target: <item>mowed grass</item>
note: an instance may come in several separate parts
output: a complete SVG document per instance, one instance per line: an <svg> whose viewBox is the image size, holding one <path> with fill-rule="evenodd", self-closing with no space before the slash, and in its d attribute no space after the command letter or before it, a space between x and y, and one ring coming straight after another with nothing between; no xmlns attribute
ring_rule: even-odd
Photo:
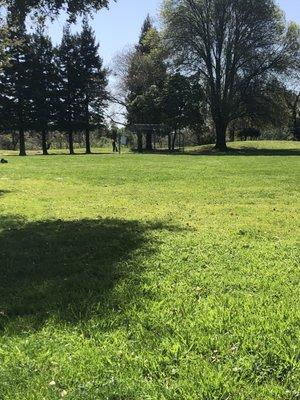
<svg viewBox="0 0 300 400"><path fill-rule="evenodd" d="M26 157L7 156L9 163L0 165L0 400L50 400L54 399L91 400L293 400L300 398L300 314L299 221L300 144L291 142L235 143L236 150L226 155L211 154L205 149L190 150L190 155L114 155Z"/></svg>

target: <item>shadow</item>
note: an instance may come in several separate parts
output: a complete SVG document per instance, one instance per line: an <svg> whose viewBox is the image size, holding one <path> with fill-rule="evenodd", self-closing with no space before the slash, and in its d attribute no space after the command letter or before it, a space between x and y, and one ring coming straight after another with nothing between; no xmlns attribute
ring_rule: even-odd
<svg viewBox="0 0 300 400"><path fill-rule="evenodd" d="M0 197L4 196L6 194L11 193L11 191L7 190L0 190Z"/></svg>
<svg viewBox="0 0 300 400"><path fill-rule="evenodd" d="M0 275L0 329L6 329L6 333L14 335L20 332L40 329L47 319L52 318L62 322L75 323L89 319L94 315L106 317L113 310L123 307L139 295L139 278L146 261L154 251L154 247L151 232L160 229L170 229L161 223L151 224L115 219L67 221L26 222L21 219L1 219L0 224ZM122 290L112 293L115 286L122 281ZM156 239L155 248L158 244Z"/></svg>
<svg viewBox="0 0 300 400"><path fill-rule="evenodd" d="M168 153L174 155L178 155L201 156L259 156L300 156L300 149L274 149L249 147L233 148L228 147L228 149L225 153L214 149L210 147L209 148L205 147L205 148L189 151L173 153Z"/></svg>
<svg viewBox="0 0 300 400"><path fill-rule="evenodd" d="M199 155L218 156L222 155L223 156L269 156L273 157L278 156L300 156L300 149L258 149L254 147L242 147L238 149L231 148L229 147L227 152L222 152L210 149L205 150L201 152L188 152L185 154L192 155Z"/></svg>
<svg viewBox="0 0 300 400"><path fill-rule="evenodd" d="M92 152L91 154L81 153L75 153L71 155L67 152L50 152L46 155L44 155L40 152L35 152L27 151L27 154L25 158L38 157L44 158L45 159L53 157L62 156L68 156L72 157L83 156L90 157L90 156L111 155L115 154L117 153L109 152ZM14 157L20 158L19 154L6 154L5 157L10 158L16 158Z"/></svg>
<svg viewBox="0 0 300 400"><path fill-rule="evenodd" d="M183 156L218 156L216 157L225 156L300 156L300 149L282 149L262 148L260 149L253 147L230 148L229 146L227 151L221 151L214 149L213 145L207 145L196 148L192 150L178 150L170 151L166 149L157 149L150 152L148 151L144 151L141 153L133 152L134 154L155 155Z"/></svg>
<svg viewBox="0 0 300 400"><path fill-rule="evenodd" d="M53 153L49 153L48 156L67 156L74 157L81 156L85 156L89 157L90 156L107 155L112 155L116 153L111 152L93 152L89 154L76 152L73 154L72 155L66 152L67 153L59 153L51 152ZM41 156L46 157L41 154L34 154L34 156Z"/></svg>

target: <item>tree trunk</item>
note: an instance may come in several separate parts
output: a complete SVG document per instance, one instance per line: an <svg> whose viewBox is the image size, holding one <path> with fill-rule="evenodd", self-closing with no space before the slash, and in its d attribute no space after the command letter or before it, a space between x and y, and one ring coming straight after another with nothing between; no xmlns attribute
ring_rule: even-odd
<svg viewBox="0 0 300 400"><path fill-rule="evenodd" d="M201 132L198 130L197 129L195 136L196 134L196 138L197 144L198 146L202 145L202 139L203 137L202 132Z"/></svg>
<svg viewBox="0 0 300 400"><path fill-rule="evenodd" d="M172 143L172 151L175 151L175 148L177 136L177 131L175 131L173 136Z"/></svg>
<svg viewBox="0 0 300 400"><path fill-rule="evenodd" d="M232 129L230 131L230 141L233 142L235 141L235 131L236 130Z"/></svg>
<svg viewBox="0 0 300 400"><path fill-rule="evenodd" d="M45 130L43 130L41 136L42 134L42 147L43 155L48 155L47 142L47 131Z"/></svg>
<svg viewBox="0 0 300 400"><path fill-rule="evenodd" d="M12 135L12 150L14 150L15 151L17 147L18 141L19 141L18 134L15 132L13 132Z"/></svg>
<svg viewBox="0 0 300 400"><path fill-rule="evenodd" d="M296 97L295 101L293 105L293 113L292 111L293 117L293 131L294 139L298 141L300 140L299 130L298 123L298 117L297 119L298 113L298 105L300 98L300 92Z"/></svg>
<svg viewBox="0 0 300 400"><path fill-rule="evenodd" d="M141 133L137 133L138 147L138 152L141 153L143 152L143 144L142 135Z"/></svg>
<svg viewBox="0 0 300 400"><path fill-rule="evenodd" d="M68 135L69 147L69 151L70 155L74 155L75 154L74 151L73 135L73 131L71 130L69 130Z"/></svg>
<svg viewBox="0 0 300 400"><path fill-rule="evenodd" d="M221 121L216 123L215 122L216 134L216 142L215 149L219 150L220 151L226 151L228 150L226 142L226 138L227 124Z"/></svg>
<svg viewBox="0 0 300 400"><path fill-rule="evenodd" d="M90 137L90 130L88 124L85 131L85 138L86 150L86 154L91 154L91 150Z"/></svg>
<svg viewBox="0 0 300 400"><path fill-rule="evenodd" d="M148 132L147 134L146 132L146 150L151 152L152 150L153 152L152 137L152 133Z"/></svg>
<svg viewBox="0 0 300 400"><path fill-rule="evenodd" d="M90 135L90 122L89 103L89 99L87 96L85 103L85 140L86 150L86 154L91 154L91 150Z"/></svg>
<svg viewBox="0 0 300 400"><path fill-rule="evenodd" d="M168 148L170 152L172 149L172 141L171 134L168 134Z"/></svg>
<svg viewBox="0 0 300 400"><path fill-rule="evenodd" d="M20 150L19 155L22 156L26 156L25 139L24 129L22 128L20 128L19 131L19 148Z"/></svg>

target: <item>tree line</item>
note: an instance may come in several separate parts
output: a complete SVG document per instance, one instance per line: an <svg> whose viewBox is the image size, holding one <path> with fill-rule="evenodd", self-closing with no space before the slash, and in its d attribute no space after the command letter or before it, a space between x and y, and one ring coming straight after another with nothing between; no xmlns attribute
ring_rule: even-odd
<svg viewBox="0 0 300 400"><path fill-rule="evenodd" d="M162 15L162 29L158 30L148 16L144 22L138 43L130 50L117 57L115 71L119 79L118 89L107 93L108 73L99 54L99 46L86 16L83 20L81 33L72 34L69 25L65 27L61 44L54 47L43 28L46 15L55 18L61 8L66 8L69 14L69 23L74 22L77 16L108 6L109 2L104 0L91 0L83 2L56 0L4 0L3 4L6 8L6 23L1 24L0 34L3 39L0 49L0 128L2 132L18 132L20 155L26 155L25 132L34 133L40 137L43 154L47 154L49 145L47 139L49 132L54 131L67 134L70 154L74 153L74 133L84 131L87 154L91 152L90 133L105 123L104 113L110 103L120 106L121 122L136 135L138 151L153 150L154 137L158 135L167 137L169 150L173 150L180 133L187 130L200 136L209 130L213 133L217 149L225 151L227 138L239 133L240 137L258 137L259 128L264 125L282 126L287 125L296 139L300 139L300 98L299 91L300 51L300 27L294 23L287 24L274 0L164 0ZM30 13L40 22L35 33L26 32L26 18Z"/></svg>
<svg viewBox="0 0 300 400"><path fill-rule="evenodd" d="M9 30L10 40L4 51L4 55L8 61L3 67L0 74L0 81L1 91L0 96L1 130L5 132L18 132L20 155L26 155L25 140L25 133L30 132L39 135L44 155L48 154L49 145L47 141L49 131L66 132L68 139L70 154L74 154L73 138L74 132L85 132L86 146L86 152L91 153L90 138L91 130L103 123L104 118L103 113L107 99L107 76L108 72L103 66L102 60L98 53L98 48L93 31L85 18L80 34L72 34L69 25L65 27L60 46L54 47L49 37L44 34L43 27L38 28L36 32L30 34L26 33L25 22Z"/></svg>

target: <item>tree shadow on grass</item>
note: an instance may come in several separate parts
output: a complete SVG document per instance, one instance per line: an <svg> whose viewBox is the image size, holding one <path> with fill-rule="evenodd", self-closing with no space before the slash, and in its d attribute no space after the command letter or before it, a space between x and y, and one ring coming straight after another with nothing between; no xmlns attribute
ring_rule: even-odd
<svg viewBox="0 0 300 400"><path fill-rule="evenodd" d="M188 155L199 156L203 155L210 156L300 156L300 149L274 149L249 147L233 148L228 147L228 151L224 152L217 151L211 148L206 148L198 150L192 151L188 151L184 154Z"/></svg>
<svg viewBox="0 0 300 400"><path fill-rule="evenodd" d="M214 157L229 156L300 156L300 149L284 149L260 148L250 147L243 146L239 148L232 148L228 147L228 150L224 152L216 150L210 145L207 146L202 146L201 148L197 148L189 150L181 151L175 151L171 152L167 150L157 150L151 153L153 154L160 155L185 156L216 156Z"/></svg>
<svg viewBox="0 0 300 400"><path fill-rule="evenodd" d="M115 219L67 221L25 222L17 219L9 220L3 218L0 222L0 275L0 329L5 329L11 334L39 329L47 319L54 318L59 321L74 324L90 318L95 314L104 316L113 309L124 305L138 296L138 288L139 278L146 260L155 252L151 239L151 231L164 228L161 224L143 224L138 222ZM119 294L111 295L116 283L124 283Z"/></svg>
<svg viewBox="0 0 300 400"><path fill-rule="evenodd" d="M1 197L11 192L8 190L0 190L0 197Z"/></svg>

